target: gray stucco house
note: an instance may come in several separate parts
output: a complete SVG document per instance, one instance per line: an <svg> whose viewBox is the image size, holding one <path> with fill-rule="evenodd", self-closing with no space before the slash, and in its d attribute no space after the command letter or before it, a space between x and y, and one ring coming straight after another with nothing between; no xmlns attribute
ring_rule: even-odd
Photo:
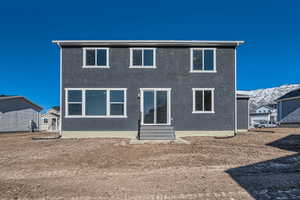
<svg viewBox="0 0 300 200"><path fill-rule="evenodd" d="M0 95L0 132L22 132L31 131L32 127L34 130L38 130L39 122L39 113L42 109L42 107L41 107L25 98L26 97L18 96L14 96Z"/></svg>
<svg viewBox="0 0 300 200"><path fill-rule="evenodd" d="M293 90L282 96L276 100L277 104L277 115L280 126L299 127L300 127L300 88Z"/></svg>
<svg viewBox="0 0 300 200"><path fill-rule="evenodd" d="M144 40L140 41L134 40L78 40L72 41L68 40L52 41L60 47L60 57L61 129L61 137L119 137L128 138L137 137L141 139L173 139L177 136L203 135L218 136L233 135L238 130L238 103L236 92L236 49L243 41L202 41ZM239 102L244 102L241 97ZM240 126L247 129L246 125Z"/></svg>

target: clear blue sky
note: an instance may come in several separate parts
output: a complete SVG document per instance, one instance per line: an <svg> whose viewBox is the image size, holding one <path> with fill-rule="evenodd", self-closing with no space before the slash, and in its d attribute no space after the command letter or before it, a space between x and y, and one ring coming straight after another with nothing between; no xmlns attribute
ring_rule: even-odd
<svg viewBox="0 0 300 200"><path fill-rule="evenodd" d="M211 1L191 1L163 0L159 1L153 0L148 1L112 0L102 1L98 0L70 1L57 0L45 1L28 1L2 1L0 9L0 38L1 42L0 55L0 94L14 94L23 95L45 108L59 104L59 48L51 44L51 40L58 39L62 40L69 39L171 39L198 40L245 40L246 44L238 48L238 89L246 90L276 86L300 82L300 0L287 0L283 1L269 0L233 1L229 0Z"/></svg>

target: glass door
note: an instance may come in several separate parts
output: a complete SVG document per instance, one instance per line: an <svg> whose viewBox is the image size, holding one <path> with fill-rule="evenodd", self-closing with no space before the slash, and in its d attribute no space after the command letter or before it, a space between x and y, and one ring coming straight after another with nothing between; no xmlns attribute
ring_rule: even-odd
<svg viewBox="0 0 300 200"><path fill-rule="evenodd" d="M170 124L170 89L164 89L158 88L160 89L141 89L142 99L141 107L142 115L142 124L145 125L166 125Z"/></svg>

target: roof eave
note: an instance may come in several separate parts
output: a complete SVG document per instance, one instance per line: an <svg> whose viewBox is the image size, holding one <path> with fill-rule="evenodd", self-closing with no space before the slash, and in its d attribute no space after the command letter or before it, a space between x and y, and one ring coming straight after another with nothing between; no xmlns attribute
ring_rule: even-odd
<svg viewBox="0 0 300 200"><path fill-rule="evenodd" d="M37 108L38 111L39 109L39 111L43 110L43 107L40 106L36 104L22 96L11 96L4 98L0 98L0 100L9 100L16 99L20 99L28 103Z"/></svg>
<svg viewBox="0 0 300 200"><path fill-rule="evenodd" d="M213 47L222 46L228 46L235 47L240 45L244 43L244 41L210 41L190 40L53 40L52 43L56 44L59 46L191 46L189 47L198 46L209 46Z"/></svg>
<svg viewBox="0 0 300 200"><path fill-rule="evenodd" d="M22 99L28 103L36 107L39 111L43 110L43 107L40 106L25 98L26 97L21 97L21 99Z"/></svg>
<svg viewBox="0 0 300 200"><path fill-rule="evenodd" d="M300 96L294 96L296 97L292 97L280 98L276 99L275 102L287 101L290 100L300 99Z"/></svg>
<svg viewBox="0 0 300 200"><path fill-rule="evenodd" d="M235 96L240 99L249 99L252 97L250 95L238 94Z"/></svg>

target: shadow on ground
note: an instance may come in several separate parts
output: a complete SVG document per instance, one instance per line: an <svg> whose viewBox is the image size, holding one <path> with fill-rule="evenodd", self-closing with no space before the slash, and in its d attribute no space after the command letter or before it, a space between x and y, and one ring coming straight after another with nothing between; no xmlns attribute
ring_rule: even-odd
<svg viewBox="0 0 300 200"><path fill-rule="evenodd" d="M270 160L236 168L234 168L224 171L227 173L242 187L255 199L300 199L300 135L290 135L281 139L267 144L266 145L285 150L295 152L295 154L288 156Z"/></svg>

